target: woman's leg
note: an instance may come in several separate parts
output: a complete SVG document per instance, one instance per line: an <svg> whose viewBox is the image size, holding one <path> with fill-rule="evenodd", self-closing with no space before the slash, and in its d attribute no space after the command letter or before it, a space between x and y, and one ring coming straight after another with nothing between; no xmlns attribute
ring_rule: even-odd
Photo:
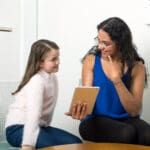
<svg viewBox="0 0 150 150"><path fill-rule="evenodd" d="M66 144L81 143L83 142L76 136L70 133L60 129L52 127L42 127L40 130L40 131L37 142L36 147L37 148L41 148L51 146L61 145Z"/></svg>
<svg viewBox="0 0 150 150"><path fill-rule="evenodd" d="M130 143L134 143L134 141L136 134L135 128L133 126L126 124L128 123L124 123L121 121L116 120L106 117L96 117L92 118L89 118L89 119L82 122L81 123L79 127L79 132L83 139L96 142L113 142Z"/></svg>
<svg viewBox="0 0 150 150"><path fill-rule="evenodd" d="M150 145L150 124L149 124L143 120L138 118L129 118L129 119L125 121L125 122L129 123L136 128L137 136L137 144L146 145Z"/></svg>

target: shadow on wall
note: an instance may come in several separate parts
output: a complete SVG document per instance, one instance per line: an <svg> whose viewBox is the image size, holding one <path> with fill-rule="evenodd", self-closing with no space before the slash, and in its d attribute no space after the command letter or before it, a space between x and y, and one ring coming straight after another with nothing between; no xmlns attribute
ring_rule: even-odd
<svg viewBox="0 0 150 150"><path fill-rule="evenodd" d="M148 78L148 88L147 86L144 90L143 103L142 117L145 121L149 122L150 125L150 115L149 117L150 111L149 107L150 105L150 75Z"/></svg>

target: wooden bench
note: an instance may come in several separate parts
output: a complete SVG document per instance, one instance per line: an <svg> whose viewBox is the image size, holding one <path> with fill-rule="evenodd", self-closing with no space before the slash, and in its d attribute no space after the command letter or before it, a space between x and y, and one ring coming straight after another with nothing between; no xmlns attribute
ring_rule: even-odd
<svg viewBox="0 0 150 150"><path fill-rule="evenodd" d="M135 145L131 144L127 144L113 143L86 143L82 144L72 144L57 146L49 147L41 149L39 150L150 150L150 146Z"/></svg>

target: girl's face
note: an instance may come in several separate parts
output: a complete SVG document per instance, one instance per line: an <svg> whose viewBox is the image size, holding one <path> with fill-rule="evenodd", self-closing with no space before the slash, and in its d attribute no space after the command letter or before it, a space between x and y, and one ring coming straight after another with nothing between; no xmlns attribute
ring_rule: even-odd
<svg viewBox="0 0 150 150"><path fill-rule="evenodd" d="M100 49L101 53L101 57L107 59L109 55L110 56L113 58L115 58L117 55L117 48L116 44L112 41L108 33L101 29L100 29L98 33L98 48Z"/></svg>
<svg viewBox="0 0 150 150"><path fill-rule="evenodd" d="M41 63L40 65L41 69L42 69L48 73L53 73L58 71L59 67L60 60L59 59L59 50L51 49L53 50L51 50L47 53L45 58Z"/></svg>

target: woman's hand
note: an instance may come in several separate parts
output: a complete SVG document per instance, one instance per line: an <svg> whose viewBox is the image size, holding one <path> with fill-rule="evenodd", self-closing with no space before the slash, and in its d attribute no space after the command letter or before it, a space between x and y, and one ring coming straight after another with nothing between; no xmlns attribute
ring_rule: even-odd
<svg viewBox="0 0 150 150"><path fill-rule="evenodd" d="M65 113L66 115L70 116L74 119L76 119L81 120L85 118L87 114L87 103L83 103L79 102L77 103L72 105L72 107L70 111Z"/></svg>
<svg viewBox="0 0 150 150"><path fill-rule="evenodd" d="M111 74L110 72L110 76L109 76L111 81L114 83L120 82L122 74L122 68L121 70L122 66L121 62L117 62L112 60L111 56L108 56L109 62L110 69L109 67Z"/></svg>

